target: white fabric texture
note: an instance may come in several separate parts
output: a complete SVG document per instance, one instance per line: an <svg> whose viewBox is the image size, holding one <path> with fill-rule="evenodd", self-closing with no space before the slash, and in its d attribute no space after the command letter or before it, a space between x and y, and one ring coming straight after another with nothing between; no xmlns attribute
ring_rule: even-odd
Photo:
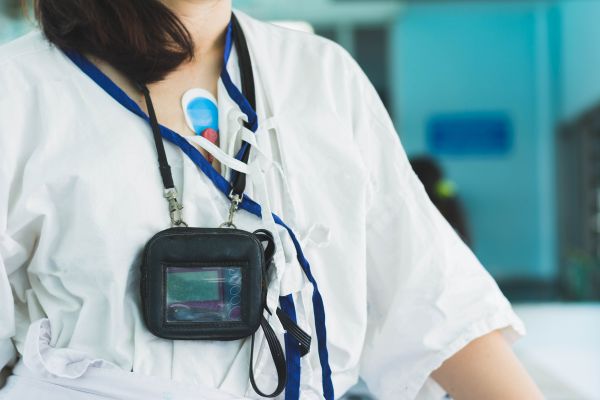
<svg viewBox="0 0 600 400"><path fill-rule="evenodd" d="M29 329L23 357L14 369L14 375L10 377L7 386L0 393L0 400L43 398L45 400L82 400L104 398L126 400L244 400L244 398L226 393L222 390L195 385L175 384L169 380L129 372L103 360L93 360L87 355L75 350L63 348L55 348L50 345L51 332L50 323L46 318L32 323Z"/></svg>
<svg viewBox="0 0 600 400"><path fill-rule="evenodd" d="M254 65L259 123L256 145L249 164L248 195L289 224L300 238L325 303L329 357L337 397L342 395L362 375L378 399L434 399L430 375L442 362L475 338L500 328L513 340L525 330L497 285L428 199L409 164L397 134L375 90L352 58L336 44L319 37L270 25L236 12L246 35ZM25 341L32 322L48 319L48 346L77 357L50 360L52 380L66 371L73 362L97 360L76 379L86 378L86 370L110 366L166 381L220 390L238 397L258 398L248 383L249 341L211 342L168 341L154 337L144 327L139 306L139 258L147 239L170 225L153 140L148 124L115 101L36 31L0 49L0 303L0 366L14 358L13 342L21 357L33 339ZM312 289L302 273L289 235L267 215L260 219L241 210L234 221L241 230L270 229L275 233L277 252L267 300L272 307L281 295L294 295L299 324L314 337L311 353L302 359L301 399L322 399L321 375L311 301ZM216 227L226 220L229 202L178 147L166 142L167 154L184 207L184 219L192 226ZM218 95L221 161L229 161L244 135L242 117L220 81ZM276 385L276 374L263 337L259 334L254 364L259 385L266 390ZM228 68L238 84L237 58L233 53ZM283 329L273 317L274 329L282 339ZM231 168L222 168L227 178Z"/></svg>

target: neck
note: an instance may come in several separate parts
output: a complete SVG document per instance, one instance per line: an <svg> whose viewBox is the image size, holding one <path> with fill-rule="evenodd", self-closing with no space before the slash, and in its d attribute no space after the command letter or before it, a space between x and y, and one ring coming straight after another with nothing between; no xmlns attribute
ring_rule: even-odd
<svg viewBox="0 0 600 400"><path fill-rule="evenodd" d="M183 132L187 129L183 117L179 116L181 96L188 88L199 87L207 89L217 98L218 92L218 80L222 67L226 30L231 18L231 0L159 0L177 16L189 32L194 43L194 59L181 65L173 71L162 81L148 85L152 93L159 120L179 132ZM91 58L96 65L134 99L145 111L145 105L142 95L129 80L111 66L101 60Z"/></svg>
<svg viewBox="0 0 600 400"><path fill-rule="evenodd" d="M221 53L224 46L226 28L230 22L232 9L231 0L161 0L181 21L187 29L191 35L195 46L195 58L201 58L212 53Z"/></svg>

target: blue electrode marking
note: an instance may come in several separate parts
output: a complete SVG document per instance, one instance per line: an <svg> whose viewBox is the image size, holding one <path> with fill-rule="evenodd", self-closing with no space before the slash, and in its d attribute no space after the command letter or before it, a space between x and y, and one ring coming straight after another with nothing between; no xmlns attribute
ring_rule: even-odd
<svg viewBox="0 0 600 400"><path fill-rule="evenodd" d="M215 131L219 131L218 118L218 107L211 99L204 97L195 97L189 101L184 110L191 123L193 130L197 135L201 135L205 130L209 128Z"/></svg>
<svg viewBox="0 0 600 400"><path fill-rule="evenodd" d="M327 339L324 304L309 264L304 255L299 242L295 234L276 214L272 214L276 223L286 229L292 240L297 253L297 259L307 277L314 289L312 297L320 362L322 370L323 395L326 400L334 400L334 390L331 377L331 370L328 359ZM94 65L79 53L71 51L64 52L78 68L88 76L108 94L115 100L130 111L146 121L150 122L146 113L119 87L107 76ZM159 125L162 137L180 148L200 169L227 198L231 192L232 186L206 159L197 148L190 144L186 139L163 125ZM251 113L247 115L255 133L258 127L256 114L249 103L233 83L224 66L222 77L228 93L245 114L248 107ZM300 383L300 370L299 365L300 355L298 342L288 344L298 348L297 352L290 351L286 363L290 371L298 376L289 383ZM262 214L260 205L245 195L239 207L260 218ZM291 297L284 305L280 303L284 311L295 313L295 307ZM226 50L231 53L231 23L227 31ZM299 388L285 388L293 393L299 393ZM227 54L224 59L228 61L229 55Z"/></svg>

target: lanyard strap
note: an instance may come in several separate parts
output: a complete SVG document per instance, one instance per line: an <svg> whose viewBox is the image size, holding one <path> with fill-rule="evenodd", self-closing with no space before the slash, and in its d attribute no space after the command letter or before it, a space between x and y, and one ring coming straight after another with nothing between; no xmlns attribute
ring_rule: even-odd
<svg viewBox="0 0 600 400"><path fill-rule="evenodd" d="M243 94L240 103L242 106L242 110L248 117L248 122L244 122L245 127L255 132L258 127L256 111L256 101L254 77L251 60L248 47L245 36L237 19L233 13L231 23L228 29L226 44L226 49L222 76L227 80L232 81L226 69L228 59L231 52L231 44L227 45L227 42L231 43L231 37L233 36L238 54L239 65L241 76L242 90ZM241 198L244 192L246 184L246 174L235 171L232 177L232 195ZM247 142L243 142L238 155L238 159L244 163L248 163L251 146ZM226 85L227 88L236 88L236 85Z"/></svg>
<svg viewBox="0 0 600 400"><path fill-rule="evenodd" d="M183 206L178 199L178 194L174 184L170 166L167 159L163 141L160 131L160 126L158 122L154 108L148 88L144 85L138 85L145 98L146 103L154 140L157 150L160 173L163 181L164 189L164 196L167 200L172 223L173 226L188 226L183 219L182 212Z"/></svg>

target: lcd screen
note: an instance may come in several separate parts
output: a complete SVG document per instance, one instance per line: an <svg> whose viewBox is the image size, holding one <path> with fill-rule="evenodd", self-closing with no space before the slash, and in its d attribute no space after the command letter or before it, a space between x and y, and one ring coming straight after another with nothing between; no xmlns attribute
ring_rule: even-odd
<svg viewBox="0 0 600 400"><path fill-rule="evenodd" d="M232 266L222 267L167 267L166 274L166 296L167 322L212 322L235 321L241 320L241 303L242 279L241 268Z"/></svg>

